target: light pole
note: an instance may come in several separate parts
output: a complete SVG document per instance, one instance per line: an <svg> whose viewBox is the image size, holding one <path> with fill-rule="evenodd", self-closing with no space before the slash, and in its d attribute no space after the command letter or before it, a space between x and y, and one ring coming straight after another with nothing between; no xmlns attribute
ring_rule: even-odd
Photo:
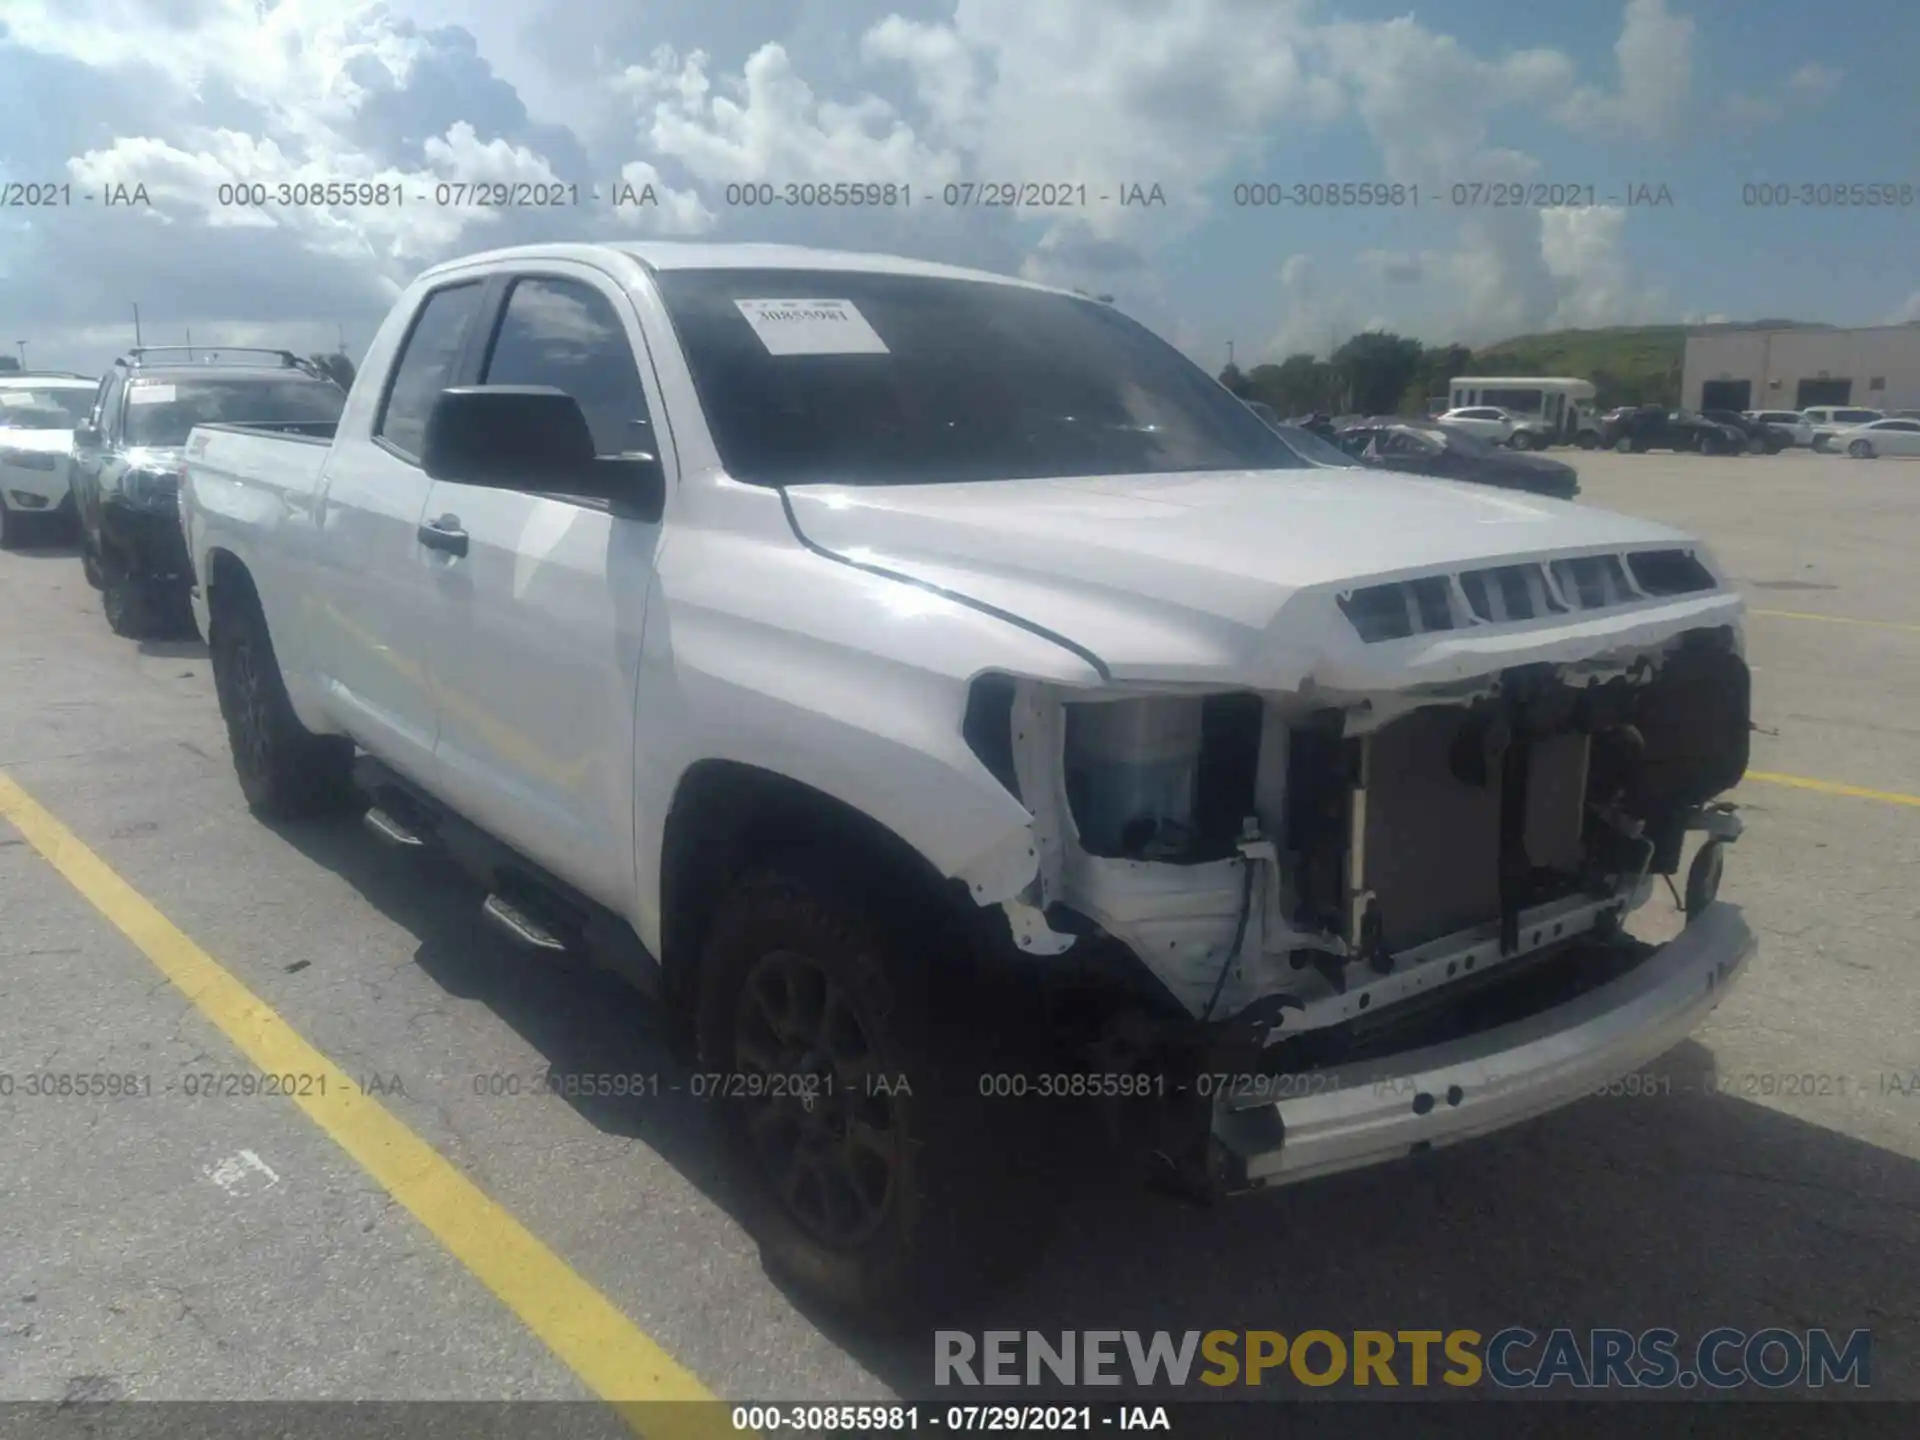
<svg viewBox="0 0 1920 1440"><path fill-rule="evenodd" d="M20 353L20 367L22 371L26 371L26 349L28 342L23 339L15 341Z"/></svg>

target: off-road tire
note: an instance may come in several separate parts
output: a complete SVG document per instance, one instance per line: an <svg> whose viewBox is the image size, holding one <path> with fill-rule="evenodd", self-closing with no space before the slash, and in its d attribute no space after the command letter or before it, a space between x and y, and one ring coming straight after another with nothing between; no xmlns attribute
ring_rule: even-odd
<svg viewBox="0 0 1920 1440"><path fill-rule="evenodd" d="M900 910L899 891L859 865L796 851L744 875L725 896L703 946L697 1010L700 1070L722 1078L748 1074L735 1040L751 1036L751 982L768 964L803 956L825 975L863 1033L872 1071L911 1090L893 1096L886 1128L892 1161L882 1203L868 1207L880 1217L862 1238L837 1244L821 1235L778 1190L777 1163L756 1147L749 1128L755 1102L724 1094L714 1113L745 1193L743 1221L759 1242L767 1271L846 1320L867 1328L896 1328L958 1311L1007 1284L1039 1256L1051 1227L1054 1190L1039 1178L1038 1142L1023 1118L1042 1107L982 1097L981 1072L992 1064L961 1035L941 1032L928 997L929 946Z"/></svg>
<svg viewBox="0 0 1920 1440"><path fill-rule="evenodd" d="M251 811L264 818L289 820L351 809L357 798L351 781L353 745L343 737L315 735L304 728L293 711L258 598L244 582L228 581L220 588L210 624L209 646L216 689L239 785Z"/></svg>

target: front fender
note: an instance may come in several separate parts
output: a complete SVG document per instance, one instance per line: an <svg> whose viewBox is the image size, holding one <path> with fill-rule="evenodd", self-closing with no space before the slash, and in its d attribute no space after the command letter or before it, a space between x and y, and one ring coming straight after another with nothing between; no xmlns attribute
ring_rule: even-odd
<svg viewBox="0 0 1920 1440"><path fill-rule="evenodd" d="M635 924L651 948L660 940L661 863L665 824L682 776L701 761L730 760L792 779L853 808L894 833L943 876L967 878L981 904L1012 897L1038 873L1028 811L975 756L961 734L969 690L977 675L994 671L1042 678L1067 687L1092 686L1100 678L1083 659L1010 623L904 583L869 574L815 554L737 534L696 532L673 537L662 553L649 610L638 682L636 834L639 880Z"/></svg>

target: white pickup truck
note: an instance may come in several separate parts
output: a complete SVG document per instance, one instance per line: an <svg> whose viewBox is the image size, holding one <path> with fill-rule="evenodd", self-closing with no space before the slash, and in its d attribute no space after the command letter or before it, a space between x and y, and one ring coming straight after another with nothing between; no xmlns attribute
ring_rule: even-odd
<svg viewBox="0 0 1920 1440"><path fill-rule="evenodd" d="M274 818L357 804L389 843L443 848L483 880L486 916L533 953L584 953L655 992L678 1020L751 1195L746 1216L768 1262L818 1299L873 1320L955 1305L1032 1257L1074 1140L1210 1197L1415 1155L1575 1101L1664 1053L1716 1004L1755 946L1739 910L1716 897L1751 729L1741 601L1700 543L1667 527L1586 507L1431 480L1310 466L1229 391L1112 305L1028 283L912 260L765 246L572 244L502 250L433 267L404 293L373 343L331 441L220 424L192 431L181 498L201 624L246 801ZM1682 929L1660 946L1632 938L1622 921L1680 866L1694 831Z"/></svg>

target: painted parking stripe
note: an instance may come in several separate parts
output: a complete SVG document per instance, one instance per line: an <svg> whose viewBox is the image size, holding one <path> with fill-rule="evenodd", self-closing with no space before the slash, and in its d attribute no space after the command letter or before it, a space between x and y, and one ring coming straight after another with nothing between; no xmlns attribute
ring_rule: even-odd
<svg viewBox="0 0 1920 1440"><path fill-rule="evenodd" d="M5 773L0 771L0 814L86 899L151 961L261 1072L324 1075L323 1093L289 1097L599 1396L616 1406L629 1425L646 1436L718 1436L728 1416L720 1405L660 1405L653 1402L714 1401L710 1392L586 1280L307 1041L268 1005L190 939Z"/></svg>
<svg viewBox="0 0 1920 1440"><path fill-rule="evenodd" d="M1874 620L1820 613L1767 609L1750 609L1748 613L1755 616L1850 625L1912 633L1920 633L1920 624Z"/></svg>
<svg viewBox="0 0 1920 1440"><path fill-rule="evenodd" d="M1773 772L1747 771L1743 779L1807 790L1816 792L1906 806L1920 806L1920 795L1914 795L1873 789L1824 780Z"/></svg>

